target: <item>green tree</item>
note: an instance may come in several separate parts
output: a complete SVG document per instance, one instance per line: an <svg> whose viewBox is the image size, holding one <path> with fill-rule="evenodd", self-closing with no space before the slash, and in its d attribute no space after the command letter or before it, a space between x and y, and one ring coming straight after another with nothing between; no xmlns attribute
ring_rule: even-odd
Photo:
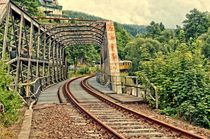
<svg viewBox="0 0 210 139"><path fill-rule="evenodd" d="M208 31L209 32L202 34L202 35L198 37L197 41L200 42L201 51L202 53L205 57L206 58L209 60L210 60L210 27Z"/></svg>
<svg viewBox="0 0 210 139"><path fill-rule="evenodd" d="M147 61L156 58L159 52L164 50L164 48L163 50L159 41L148 38L146 40L145 38L137 37L127 44L125 50L127 52L126 57L126 59L131 60L133 65L133 67L132 65L134 71L138 70L141 64L139 63L142 61Z"/></svg>
<svg viewBox="0 0 210 139"><path fill-rule="evenodd" d="M185 37L186 39L185 34L185 32L183 28L177 25L175 31L175 35L180 42L182 43L186 42Z"/></svg>
<svg viewBox="0 0 210 139"><path fill-rule="evenodd" d="M186 15L186 20L183 21L184 27L185 28L183 28L186 34L184 35L186 35L186 39L189 40L190 38L194 39L201 35L203 33L207 32L208 28L209 26L210 28L210 18L208 17L208 13L206 12L201 12L196 9L194 9L190 11L191 12Z"/></svg>
<svg viewBox="0 0 210 139"><path fill-rule="evenodd" d="M70 46L67 48L68 62L73 65L74 65L74 70L76 73L76 69L78 65L78 64L92 66L96 63L99 63L100 56L99 54L100 48L99 46L91 45L73 45L75 46Z"/></svg>
<svg viewBox="0 0 210 139"><path fill-rule="evenodd" d="M158 37L161 33L161 32L165 30L165 26L161 23L156 23L153 21L152 21L149 26L146 27L147 31L147 36L150 37L154 38Z"/></svg>
<svg viewBox="0 0 210 139"><path fill-rule="evenodd" d="M123 27L123 26L117 23L113 24L115 25L116 38L117 42L118 53L119 57L121 60L125 60L126 50L125 52L125 47L129 41L130 41L132 37L131 36Z"/></svg>
<svg viewBox="0 0 210 139"><path fill-rule="evenodd" d="M162 31L158 37L156 37L157 40L162 43L168 43L169 40L170 42L170 40L175 38L175 34L173 30L169 29L166 29Z"/></svg>

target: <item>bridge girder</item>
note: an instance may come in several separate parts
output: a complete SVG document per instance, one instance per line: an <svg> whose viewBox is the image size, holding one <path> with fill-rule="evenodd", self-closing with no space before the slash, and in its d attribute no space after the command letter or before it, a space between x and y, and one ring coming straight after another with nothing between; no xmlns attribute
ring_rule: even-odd
<svg viewBox="0 0 210 139"><path fill-rule="evenodd" d="M8 0L4 0L4 4L0 6L0 12L3 13L0 17L0 46L1 58L5 58L7 52L9 56L6 63L10 65L9 73L14 76L14 82L10 87L16 90L28 100L37 99L38 96L42 89L49 85L63 80L67 78L67 73L68 67L67 65L65 48L69 46L80 44L95 44L101 46L101 58L103 71L108 74L115 75L119 75L119 62L117 52L116 40L113 22L111 21L103 21L77 20L73 23L47 24L41 24L39 23L22 10L13 3ZM117 90L114 86L113 89Z"/></svg>

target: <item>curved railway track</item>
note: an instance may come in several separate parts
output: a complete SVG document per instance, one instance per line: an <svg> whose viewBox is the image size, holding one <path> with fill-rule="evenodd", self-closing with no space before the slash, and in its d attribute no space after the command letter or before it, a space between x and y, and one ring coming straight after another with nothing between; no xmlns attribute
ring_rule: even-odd
<svg viewBox="0 0 210 139"><path fill-rule="evenodd" d="M181 138L205 139L203 137L199 136L179 128L173 126L163 122L137 112L133 110L127 108L112 100L105 97L99 92L95 90L88 85L87 81L91 76L87 78L81 77L73 79L66 83L63 87L63 91L70 102L76 107L83 113L89 117L112 134L113 134L113 137L122 139L131 138L148 138L155 139L164 138L164 139ZM76 89L77 91L70 89L74 87L78 87ZM81 88L85 89L81 92L78 92L83 89ZM80 93L80 95L76 94Z"/></svg>

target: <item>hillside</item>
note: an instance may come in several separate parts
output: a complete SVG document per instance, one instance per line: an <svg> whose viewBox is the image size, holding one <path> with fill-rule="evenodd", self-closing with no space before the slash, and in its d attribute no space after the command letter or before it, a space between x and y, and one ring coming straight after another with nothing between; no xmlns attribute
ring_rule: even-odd
<svg viewBox="0 0 210 139"><path fill-rule="evenodd" d="M82 19L97 20L102 20L105 19L97 16L91 15L81 12L73 11L65 10L64 9L63 14L65 17L78 18ZM116 23L122 25L124 29L128 32L133 36L136 36L138 34L145 34L146 32L146 26L140 25L139 25L124 24Z"/></svg>
<svg viewBox="0 0 210 139"><path fill-rule="evenodd" d="M138 34L146 34L147 30L146 32L146 26L145 25L141 25L129 24L123 24L123 26L132 36L136 36Z"/></svg>
<svg viewBox="0 0 210 139"><path fill-rule="evenodd" d="M72 11L67 10L63 10L63 15L64 17L77 18L87 20L103 20L103 18L92 15L87 14L82 12Z"/></svg>

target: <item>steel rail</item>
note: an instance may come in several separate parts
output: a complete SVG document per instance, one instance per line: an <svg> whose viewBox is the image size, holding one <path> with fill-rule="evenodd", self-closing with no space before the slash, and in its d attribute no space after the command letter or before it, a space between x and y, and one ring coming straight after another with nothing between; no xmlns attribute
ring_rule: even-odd
<svg viewBox="0 0 210 139"><path fill-rule="evenodd" d="M112 134L116 137L120 139L125 139L125 137L117 132L113 129L106 125L100 120L96 117L87 111L84 107L79 104L77 99L73 96L69 88L70 84L74 81L82 77L77 77L79 78L75 78L71 80L64 84L63 89L63 91L68 100L76 107L82 112L92 119L92 120L96 122L101 126L106 129L106 130Z"/></svg>
<svg viewBox="0 0 210 139"><path fill-rule="evenodd" d="M120 110L126 111L133 114L146 120L154 123L158 125L160 125L177 133L179 133L184 136L187 137L195 139L206 139L208 138L198 135L197 135L187 131L187 130L182 129L169 124L162 121L158 120L154 118L149 117L146 115L141 113L134 110L129 109L106 98L102 95L103 92L92 87L91 88L89 84L88 86L87 80L94 76L90 76L81 81L81 86L90 94L96 97L106 103L113 107L117 108L118 109L122 109ZM94 93L96 92L100 92L102 94Z"/></svg>

